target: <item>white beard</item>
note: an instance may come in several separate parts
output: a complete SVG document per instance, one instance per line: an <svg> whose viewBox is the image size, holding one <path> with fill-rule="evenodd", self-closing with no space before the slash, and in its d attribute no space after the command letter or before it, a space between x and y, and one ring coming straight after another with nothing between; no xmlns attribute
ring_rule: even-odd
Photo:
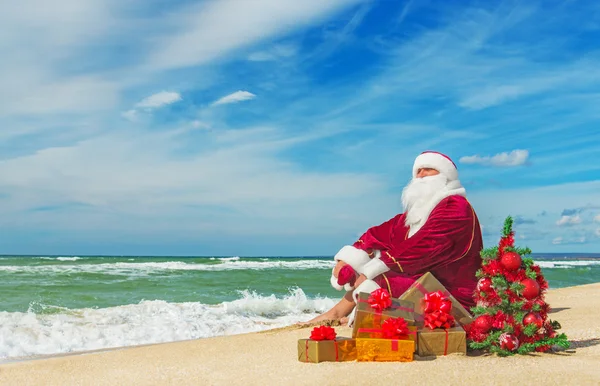
<svg viewBox="0 0 600 386"><path fill-rule="evenodd" d="M451 195L458 194L464 196L467 194L459 181L454 181L448 182L447 177L441 173L436 175L420 178L413 178L404 189L402 195L402 202L404 210L406 214L405 225L410 228L409 237L418 231L425 223L434 207L443 199Z"/></svg>

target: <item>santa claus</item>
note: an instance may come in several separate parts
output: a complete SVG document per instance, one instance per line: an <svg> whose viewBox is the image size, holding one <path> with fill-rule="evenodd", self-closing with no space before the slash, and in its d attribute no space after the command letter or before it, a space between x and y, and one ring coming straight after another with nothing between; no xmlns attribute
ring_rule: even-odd
<svg viewBox="0 0 600 386"><path fill-rule="evenodd" d="M357 294L361 292L369 292L382 287L388 289L393 297L399 297L414 281L427 272L431 272L464 307L474 306L472 295L475 289L477 280L475 274L481 265L480 252L483 246L480 224L472 207L466 198L466 192L459 181L457 167L449 157L438 152L428 151L422 153L415 159L412 178L401 194L404 212L381 224L370 228L352 245L344 246L334 257L337 263L332 272L331 283L334 288L348 291L341 302L325 313L310 322L328 319L339 319L350 314L355 305Z"/></svg>

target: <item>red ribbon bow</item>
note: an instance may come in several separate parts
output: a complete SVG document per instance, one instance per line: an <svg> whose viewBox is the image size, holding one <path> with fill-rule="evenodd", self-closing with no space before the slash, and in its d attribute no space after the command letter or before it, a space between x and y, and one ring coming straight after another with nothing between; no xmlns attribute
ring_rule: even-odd
<svg viewBox="0 0 600 386"><path fill-rule="evenodd" d="M324 340L335 340L337 335L335 331L332 327L326 326L319 326L314 328L311 332L310 339L319 341Z"/></svg>
<svg viewBox="0 0 600 386"><path fill-rule="evenodd" d="M389 293L386 289L380 288L370 293L368 300L368 302L373 309L380 312L386 309L392 305L392 301Z"/></svg>
<svg viewBox="0 0 600 386"><path fill-rule="evenodd" d="M405 319L401 317L396 318L390 318L385 320L381 326L382 332L383 337L387 339L399 339L400 337L409 333L408 325Z"/></svg>
<svg viewBox="0 0 600 386"><path fill-rule="evenodd" d="M454 317L450 314L440 311L434 311L434 312L426 314L424 320L424 325L432 329L439 328L446 329L454 326L455 322Z"/></svg>
<svg viewBox="0 0 600 386"><path fill-rule="evenodd" d="M424 313L427 314L436 311L440 311L444 313L450 313L452 308L452 302L449 298L445 297L442 291L436 291L424 295Z"/></svg>

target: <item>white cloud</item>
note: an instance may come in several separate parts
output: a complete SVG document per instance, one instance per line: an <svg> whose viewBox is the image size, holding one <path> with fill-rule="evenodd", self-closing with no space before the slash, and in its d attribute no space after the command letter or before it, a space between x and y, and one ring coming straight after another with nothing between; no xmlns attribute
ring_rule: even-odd
<svg viewBox="0 0 600 386"><path fill-rule="evenodd" d="M600 237L600 228L597 228L595 231L595 235L599 237Z"/></svg>
<svg viewBox="0 0 600 386"><path fill-rule="evenodd" d="M564 215L555 223L559 226L567 226L580 224L582 221L581 217L578 215L574 215L570 216L566 215Z"/></svg>
<svg viewBox="0 0 600 386"><path fill-rule="evenodd" d="M157 108L171 104L175 103L182 100L182 98L180 94L176 92L162 91L145 98L135 105L137 108L150 109Z"/></svg>
<svg viewBox="0 0 600 386"><path fill-rule="evenodd" d="M503 167L509 167L520 166L526 163L530 153L526 150L517 149L510 152L511 153L506 152L500 153L493 156L481 156L477 155L469 156L464 156L459 159L459 162L466 164L474 164L489 165Z"/></svg>
<svg viewBox="0 0 600 386"><path fill-rule="evenodd" d="M249 61L273 61L285 58L291 57L297 54L298 48L296 45L288 44L280 44L272 47L266 50L254 52L249 55L248 58Z"/></svg>
<svg viewBox="0 0 600 386"><path fill-rule="evenodd" d="M123 229L131 226L133 221L151 218L162 219L155 224L136 224L146 229L169 228L188 231L202 227L212 230L239 232L314 232L312 225L318 218L325 232L339 231L339 217L351 207L357 209L354 221L373 216L373 205L361 199L365 194L383 189L384 183L370 174L336 173L301 170L295 165L279 158L278 153L307 139L283 137L277 130L255 129L233 130L234 136L225 141L219 141L220 132L203 131L204 139L191 145L185 132L175 130L151 134L130 130L107 134L68 146L48 148L29 155L0 161L0 189L12 198L0 201L0 211L5 214L0 223L19 216L20 224L30 228L49 226L65 229L102 229L110 231L117 221ZM59 213L27 212L36 207L68 205L76 202L79 208ZM244 137L239 134L248 131Z"/></svg>
<svg viewBox="0 0 600 386"><path fill-rule="evenodd" d="M594 218L594 222L596 222L600 223L600 214L596 215Z"/></svg>
<svg viewBox="0 0 600 386"><path fill-rule="evenodd" d="M0 82L2 89L0 96L0 115L52 114L59 113L86 113L111 109L117 104L120 85L114 79L81 70L86 67L92 55L80 55L94 41L110 31L110 27L115 26L122 3L97 0L82 1L66 0L55 1L51 8L44 0L26 0L20 3L3 2L0 14L0 24L3 32L0 38ZM68 72L75 69L74 74Z"/></svg>
<svg viewBox="0 0 600 386"><path fill-rule="evenodd" d="M256 95L247 91L240 90L223 97L214 102L212 105L219 105L224 104L237 103L243 101L255 99Z"/></svg>
<svg viewBox="0 0 600 386"><path fill-rule="evenodd" d="M130 121L135 121L137 118L138 114L136 110L132 109L124 112L120 115L124 118Z"/></svg>
<svg viewBox="0 0 600 386"><path fill-rule="evenodd" d="M581 237L577 237L566 239L562 237L557 237L552 240L552 244L556 245L567 244L583 244L587 243L587 240L585 236L579 236Z"/></svg>
<svg viewBox="0 0 600 386"><path fill-rule="evenodd" d="M197 120L195 120L191 122L191 124L192 128L197 129L207 129L207 130L211 128L210 124Z"/></svg>
<svg viewBox="0 0 600 386"><path fill-rule="evenodd" d="M283 2L279 0L255 0L251 1L223 0L222 1L204 2L198 5L193 5L174 15L171 22L180 26L179 32L167 40L149 59L151 66L162 69L192 66L202 64L238 49L274 36L280 37L300 27L307 26L321 21L330 15L362 1L360 0L308 0L289 2Z"/></svg>

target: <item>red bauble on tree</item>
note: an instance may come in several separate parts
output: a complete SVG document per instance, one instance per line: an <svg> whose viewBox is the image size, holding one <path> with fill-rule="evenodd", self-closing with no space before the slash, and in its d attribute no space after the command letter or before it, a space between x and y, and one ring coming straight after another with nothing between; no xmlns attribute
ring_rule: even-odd
<svg viewBox="0 0 600 386"><path fill-rule="evenodd" d="M493 320L492 316L486 314L480 316L475 319L471 325L471 328L474 328L478 330L482 333L487 333L492 327Z"/></svg>
<svg viewBox="0 0 600 386"><path fill-rule="evenodd" d="M542 317L537 313L530 312L523 319L523 325L527 326L528 325L535 324L538 329L542 327L544 323L544 321Z"/></svg>
<svg viewBox="0 0 600 386"><path fill-rule="evenodd" d="M477 289L480 291L486 292L493 288L492 285L492 280L488 277L484 277L479 280L477 284Z"/></svg>
<svg viewBox="0 0 600 386"><path fill-rule="evenodd" d="M500 262L503 267L509 271L514 271L520 268L522 261L520 255L515 252L505 252L501 257Z"/></svg>
<svg viewBox="0 0 600 386"><path fill-rule="evenodd" d="M519 341L516 336L512 334L504 333L499 336L499 343L501 348L505 350L511 351L515 351L518 347L519 345Z"/></svg>
<svg viewBox="0 0 600 386"><path fill-rule="evenodd" d="M539 295L540 289L539 285L536 280L528 278L521 281L520 283L526 287L522 290L522 296L528 300L534 299L535 298Z"/></svg>

